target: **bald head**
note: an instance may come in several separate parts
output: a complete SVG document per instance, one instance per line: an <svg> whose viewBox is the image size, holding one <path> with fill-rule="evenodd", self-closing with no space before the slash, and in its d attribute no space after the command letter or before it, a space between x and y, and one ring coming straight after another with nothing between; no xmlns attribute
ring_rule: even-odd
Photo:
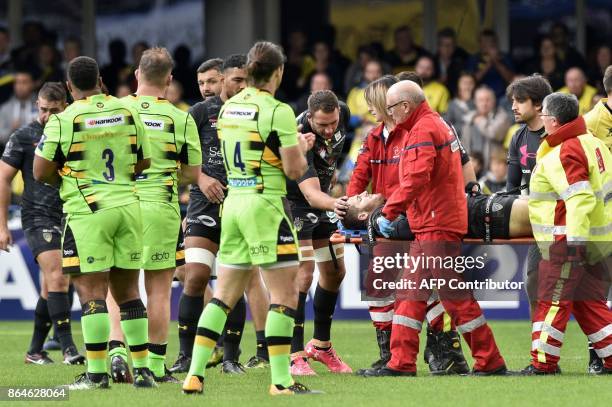
<svg viewBox="0 0 612 407"><path fill-rule="evenodd" d="M413 81L403 80L392 85L387 92L387 103L388 111L396 124L402 123L421 103L425 101L425 96L420 86Z"/></svg>

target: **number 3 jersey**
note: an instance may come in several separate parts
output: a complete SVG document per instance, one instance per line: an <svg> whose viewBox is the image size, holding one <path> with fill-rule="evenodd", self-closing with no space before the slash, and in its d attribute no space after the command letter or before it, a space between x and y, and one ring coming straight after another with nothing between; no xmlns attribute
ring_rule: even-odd
<svg viewBox="0 0 612 407"><path fill-rule="evenodd" d="M126 205L138 201L135 185L135 166L138 160L151 157L150 146L137 111L115 97L101 94L76 101L63 112L50 117L35 153L48 160L58 163L62 182L60 189L60 196L64 202L63 209L66 214L91 213L101 210Z"/></svg>
<svg viewBox="0 0 612 407"><path fill-rule="evenodd" d="M177 172L181 165L199 166L202 160L199 136L195 122L190 114L177 108L165 99L152 96L143 96L129 95L120 100L138 111L151 147L151 166L142 173L137 179L136 185L139 198L144 201L163 202L178 204L177 188L178 184L178 176Z"/></svg>

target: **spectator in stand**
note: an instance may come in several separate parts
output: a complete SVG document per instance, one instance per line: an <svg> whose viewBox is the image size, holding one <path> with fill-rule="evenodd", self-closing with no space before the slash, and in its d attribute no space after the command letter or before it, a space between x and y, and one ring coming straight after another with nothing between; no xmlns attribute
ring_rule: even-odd
<svg viewBox="0 0 612 407"><path fill-rule="evenodd" d="M309 91L304 93L296 102L291 104L296 116L305 111L308 109L307 101L310 95L315 92L321 90L332 90L332 85L331 80L326 73L315 73L311 78Z"/></svg>
<svg viewBox="0 0 612 407"><path fill-rule="evenodd" d="M5 27L0 27L0 104L9 99L12 93L12 83L14 79L13 74L13 63L10 50L10 36L8 31Z"/></svg>
<svg viewBox="0 0 612 407"><path fill-rule="evenodd" d="M81 50L81 43L79 39L75 37L69 37L64 40L63 49L63 59L61 63L61 68L65 73L69 62L78 56L82 55Z"/></svg>
<svg viewBox="0 0 612 407"><path fill-rule="evenodd" d="M564 80L564 73L566 68L556 52L556 47L551 37L547 35L545 35L540 38L537 56L526 64L526 69L523 70L523 74L530 75L534 73L539 73L548 80L554 90L563 86Z"/></svg>
<svg viewBox="0 0 612 407"><path fill-rule="evenodd" d="M46 82L61 82L65 80L64 73L61 67L60 54L58 50L52 45L48 43L44 43L39 47L38 58L38 67L41 73L41 75L36 82L35 88L39 88Z"/></svg>
<svg viewBox="0 0 612 407"><path fill-rule="evenodd" d="M346 72L344 82L344 89L348 92L353 88L360 85L364 79L364 69L367 63L373 60L377 60L381 61L382 56L373 44L363 45L358 48L357 59L349 67ZM391 70L390 67L385 63L381 62L383 67L383 72L388 74Z"/></svg>
<svg viewBox="0 0 612 407"><path fill-rule="evenodd" d="M456 34L453 29L448 27L438 31L437 54L435 55L436 75L438 79L450 92L452 96L457 96L457 86L460 73L463 71L465 65L470 55L462 48L457 45Z"/></svg>
<svg viewBox="0 0 612 407"><path fill-rule="evenodd" d="M129 95L133 93L132 92L129 84L124 83L120 83L116 88L114 96L118 97L116 98L121 98Z"/></svg>
<svg viewBox="0 0 612 407"><path fill-rule="evenodd" d="M555 45L559 59L561 60L565 67L572 67L576 66L579 67L584 71L586 68L586 63L584 58L575 48L570 45L569 38L569 30L567 26L561 22L556 22L551 28L550 35Z"/></svg>
<svg viewBox="0 0 612 407"><path fill-rule="evenodd" d="M314 66L314 71L309 78L309 79L316 73L326 73L330 78L332 82L332 90L338 95L344 94L343 87L343 73L341 69L333 60L330 45L323 41L318 41L313 46L313 53L315 65Z"/></svg>
<svg viewBox="0 0 612 407"><path fill-rule="evenodd" d="M192 102L200 98L200 95L197 87L193 80L193 67L191 61L191 50L186 45L182 44L176 47L173 54L175 65L174 69L172 71L173 78L181 84L183 89L183 98L188 101Z"/></svg>
<svg viewBox="0 0 612 407"><path fill-rule="evenodd" d="M601 45L594 51L594 60L590 67L588 76L589 82L592 85L597 88L597 93L601 95L606 95L606 92L603 86L603 82L601 80L608 66L612 65L612 57L610 45Z"/></svg>
<svg viewBox="0 0 612 407"><path fill-rule="evenodd" d="M421 79L423 83L422 89L423 89L426 99L431 108L441 114L445 113L447 111L450 98L450 94L447 88L441 83L435 80L435 62L432 56L426 55L422 55L417 61L415 68L415 72Z"/></svg>
<svg viewBox="0 0 612 407"><path fill-rule="evenodd" d="M475 105L473 100L476 83L474 76L468 72L464 72L459 76L457 88L457 95L449 104L445 117L455 128L461 137L466 116L471 112L475 111Z"/></svg>
<svg viewBox="0 0 612 407"><path fill-rule="evenodd" d="M132 92L135 92L137 88L137 82L134 73L138 67L140 62L141 57L145 50L149 48L149 45L143 41L139 41L134 44L131 51L132 55L132 64L128 65L127 69L120 71L118 79L118 83L129 83Z"/></svg>
<svg viewBox="0 0 612 407"><path fill-rule="evenodd" d="M12 52L15 65L22 67L30 67L35 66L38 58L38 48L43 42L49 38L42 23L35 21L28 21L23 24L22 29L22 39L23 45Z"/></svg>
<svg viewBox="0 0 612 407"><path fill-rule="evenodd" d="M34 121L38 116L38 109L36 103L37 96L35 90L35 83L32 73L24 70L19 70L14 74L13 92L13 96L0 107L0 153L2 152L11 134L17 129Z"/></svg>
<svg viewBox="0 0 612 407"><path fill-rule="evenodd" d="M486 85L494 91L496 97L500 97L504 95L507 84L512 80L514 75L512 62L509 56L503 53L499 50L497 34L492 30L486 29L481 32L479 37L480 51L471 57L466 65L466 69L474 74L478 84Z"/></svg>
<svg viewBox="0 0 612 407"><path fill-rule="evenodd" d="M467 115L464 127L463 126L462 137L463 144L469 153L478 151L482 153L484 158L483 167L489 168L489 159L492 151L496 148L501 148L501 144L507 131L511 124L508 114L500 107L496 107L496 99L494 91L485 85L482 85L475 90L475 102L476 110Z"/></svg>
<svg viewBox="0 0 612 407"><path fill-rule="evenodd" d="M366 125L372 125L376 123L376 118L370 113L370 109L366 101L364 94L366 86L383 76L383 70L381 62L376 60L372 60L366 64L364 71L364 77L362 83L358 86L350 90L346 102L351 114L350 123L350 127L357 128Z"/></svg>
<svg viewBox="0 0 612 407"><path fill-rule="evenodd" d="M402 71L409 71L413 70L419 57L428 54L426 50L414 44L411 29L407 26L399 26L394 33L394 49L388 52L385 57L385 62L387 62L395 74L396 74Z"/></svg>
<svg viewBox="0 0 612 407"><path fill-rule="evenodd" d="M108 44L108 49L110 60L109 64L103 67L100 72L100 75L111 94L117 94L117 86L121 83L126 84L127 82L119 78L127 78L130 68L126 61L127 48L125 42L121 39L114 39Z"/></svg>
<svg viewBox="0 0 612 407"><path fill-rule="evenodd" d="M565 73L565 86L558 90L558 92L574 94L578 99L579 103L579 114L582 115L590 111L593 106L593 98L597 93L597 89L592 86L587 84L587 79L582 69L578 67L572 67Z"/></svg>
<svg viewBox="0 0 612 407"><path fill-rule="evenodd" d="M469 153L470 161L473 165L474 171L477 179L478 179L482 178L484 166L483 167L484 158L482 153L478 151L474 151Z"/></svg>
<svg viewBox="0 0 612 407"><path fill-rule="evenodd" d="M176 107L181 110L187 112L190 107L183 99L183 88L180 82L174 79L173 79L167 89L166 94L166 99Z"/></svg>
<svg viewBox="0 0 612 407"><path fill-rule="evenodd" d="M294 100L298 99L308 83L307 81L314 69L314 59L307 54L307 48L308 40L305 32L301 29L295 29L289 33L288 40L286 47L287 51L287 61L284 68L281 90L285 96L290 100Z"/></svg>
<svg viewBox="0 0 612 407"><path fill-rule="evenodd" d="M494 149L491 153L489 160L489 171L482 177L478 181L481 187L482 192L489 195L495 193L505 191L507 179L507 159L505 151L502 149Z"/></svg>

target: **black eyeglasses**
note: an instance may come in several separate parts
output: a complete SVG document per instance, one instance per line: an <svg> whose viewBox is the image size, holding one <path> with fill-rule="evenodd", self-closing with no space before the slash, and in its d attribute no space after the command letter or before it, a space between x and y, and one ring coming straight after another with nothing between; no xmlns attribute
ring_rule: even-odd
<svg viewBox="0 0 612 407"><path fill-rule="evenodd" d="M391 110L396 106L402 103L408 102L405 100L401 100L392 105L387 106L386 109L388 113L391 113Z"/></svg>

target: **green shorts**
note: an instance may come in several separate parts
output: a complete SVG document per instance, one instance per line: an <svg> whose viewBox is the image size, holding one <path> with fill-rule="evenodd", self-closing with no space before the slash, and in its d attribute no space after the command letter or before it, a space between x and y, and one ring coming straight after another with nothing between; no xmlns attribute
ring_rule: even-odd
<svg viewBox="0 0 612 407"><path fill-rule="evenodd" d="M178 205L166 202L140 201L140 207L143 223L143 243L142 268L145 270L158 270L174 268L184 264L184 260L185 256L180 213Z"/></svg>
<svg viewBox="0 0 612 407"><path fill-rule="evenodd" d="M234 195L230 193L224 201L221 219L221 240L218 255L218 262L227 265L257 265L270 264L283 261L299 261L299 253L296 232L294 228L288 201L280 196L257 194L238 194Z"/></svg>
<svg viewBox="0 0 612 407"><path fill-rule="evenodd" d="M107 271L113 267L125 269L140 269L142 261L142 223L141 214L138 201L127 205L106 209L90 214L67 214L63 221L62 251L63 255L62 265L64 274L81 274L94 272Z"/></svg>

